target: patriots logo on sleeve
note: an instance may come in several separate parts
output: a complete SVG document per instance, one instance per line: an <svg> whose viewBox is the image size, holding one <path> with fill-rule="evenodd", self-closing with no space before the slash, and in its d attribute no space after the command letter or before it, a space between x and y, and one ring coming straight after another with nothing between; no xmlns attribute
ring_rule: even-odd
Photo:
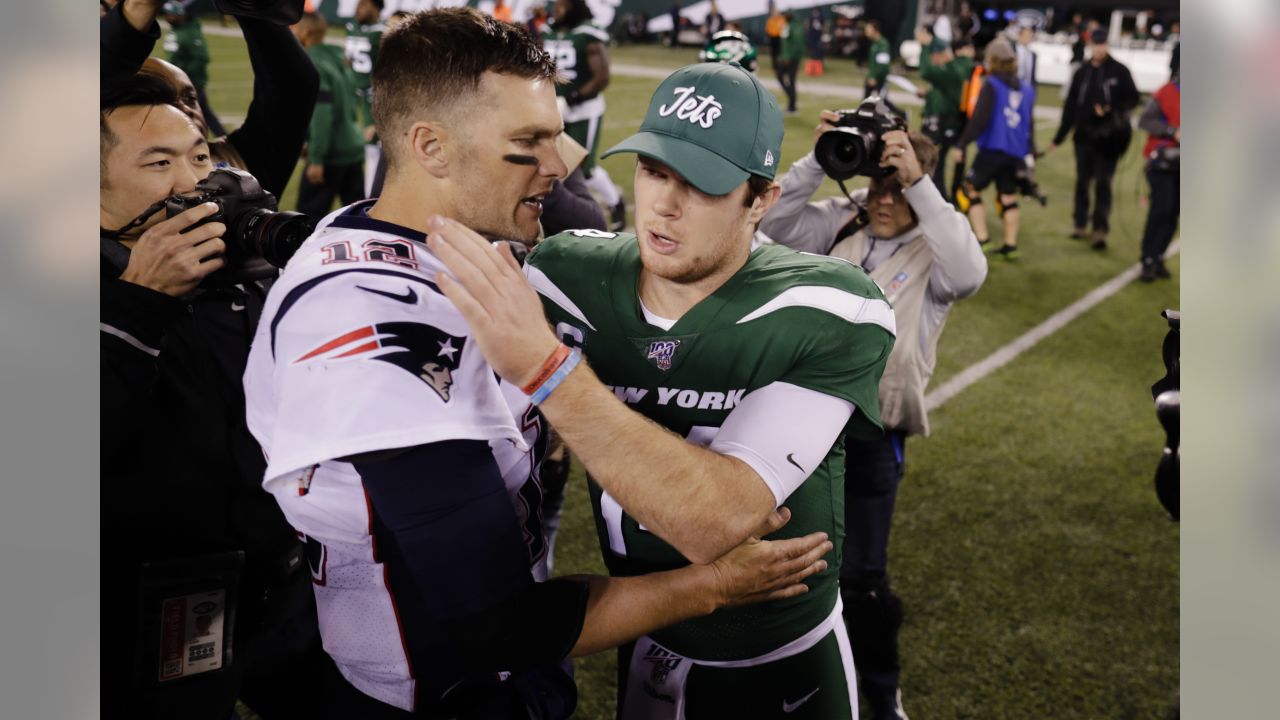
<svg viewBox="0 0 1280 720"><path fill-rule="evenodd" d="M364 357L392 364L415 376L429 387L446 403L450 402L453 372L458 369L466 338L452 335L426 324L411 322L388 322L361 327L327 341L293 361L297 364L317 359L333 360L355 357Z"/></svg>

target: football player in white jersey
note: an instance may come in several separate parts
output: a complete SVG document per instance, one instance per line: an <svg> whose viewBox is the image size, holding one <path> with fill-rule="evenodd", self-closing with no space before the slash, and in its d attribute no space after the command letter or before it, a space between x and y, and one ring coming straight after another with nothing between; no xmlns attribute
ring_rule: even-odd
<svg viewBox="0 0 1280 720"><path fill-rule="evenodd" d="M245 376L249 427L269 458L263 487L274 494L290 523L306 538L325 647L342 675L318 681L331 717L568 717L577 698L563 659L613 647L658 628L729 605L804 594L804 579L827 568L822 556L832 548L824 532L772 543L753 539L778 529L790 515L770 508L744 536L698 565L631 578L575 577L538 582L543 561L538 454L544 442L535 405L556 387L556 372L526 387L502 386L482 356L463 317L438 288L443 267L424 243L429 217L446 213L495 238L531 243L537 234L541 200L566 170L554 142L563 129L554 94L555 65L523 31L472 10L459 8L420 13L385 35L374 77L374 115L390 165L383 194L330 214L294 257L267 299ZM635 417L643 432L662 433Z"/></svg>

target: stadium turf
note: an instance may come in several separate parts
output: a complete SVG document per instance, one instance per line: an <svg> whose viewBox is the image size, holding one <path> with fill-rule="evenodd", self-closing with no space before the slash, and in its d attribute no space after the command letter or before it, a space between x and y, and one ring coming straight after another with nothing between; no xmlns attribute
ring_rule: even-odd
<svg viewBox="0 0 1280 720"><path fill-rule="evenodd" d="M964 391L932 415L933 437L909 441L891 548L891 572L907 607L902 637L904 705L915 718L1162 718L1171 716L1178 694L1178 525L1169 522L1153 496L1152 477L1163 439L1152 409L1148 386L1163 374L1159 348L1165 329L1159 310L1179 305L1178 261L1173 260L1174 281L1131 284L1010 364ZM1047 209L1024 197L1019 260L992 260L987 282L976 296L955 306L941 341L934 386L983 358L1135 262L1146 211L1138 138L1117 172L1110 249L1102 254L1068 238L1074 167L1069 145L1040 161L1037 179L1051 198ZM210 104L234 126L243 116L253 91L250 67L241 39L210 35ZM556 554L556 574L603 571L581 469L575 466ZM612 146L637 128L657 80L616 75L610 87L601 148ZM580 719L612 718L615 664L611 652L577 661ZM811 148L817 109L849 106L850 100L800 95L800 115L787 117L782 169ZM693 59L695 50L623 47L611 51L616 63L674 68ZM630 198L634 159L618 155L602 164ZM837 60L822 81L861 86L860 70ZM282 198L282 208L293 209L297 176ZM1056 123L1038 126L1039 145L1046 146ZM835 183L826 182L819 194L838 194ZM992 237L1001 238L1001 222L991 219ZM760 72L772 76L766 56ZM1056 105L1057 87L1045 91Z"/></svg>

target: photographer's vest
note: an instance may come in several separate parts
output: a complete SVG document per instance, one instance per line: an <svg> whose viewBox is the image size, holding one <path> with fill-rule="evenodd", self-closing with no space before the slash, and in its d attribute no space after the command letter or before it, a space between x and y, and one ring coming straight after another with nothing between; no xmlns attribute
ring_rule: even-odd
<svg viewBox="0 0 1280 720"><path fill-rule="evenodd" d="M869 273L893 308L897 323L896 339L881 381L878 394L883 425L886 430L904 430L913 435L928 435L929 429L923 394L935 367L937 342L942 327L922 344L920 319L923 309L934 257L922 232L917 229L913 238L903 242L895 252ZM835 244L829 254L861 266L871 248L869 238L863 230Z"/></svg>
<svg viewBox="0 0 1280 720"><path fill-rule="evenodd" d="M995 93L995 106L987 127L976 141L979 150L998 151L1019 159L1027 155L1029 151L1033 119L1034 90L1029 82L1013 79L1018 87L1010 87L1006 78L999 75L990 75L987 82Z"/></svg>

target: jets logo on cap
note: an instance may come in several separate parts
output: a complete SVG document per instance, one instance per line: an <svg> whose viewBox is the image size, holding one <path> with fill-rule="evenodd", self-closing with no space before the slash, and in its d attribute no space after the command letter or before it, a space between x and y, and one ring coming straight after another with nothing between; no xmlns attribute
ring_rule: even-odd
<svg viewBox="0 0 1280 720"><path fill-rule="evenodd" d="M774 157L771 150L766 150L763 166L766 167L772 167L774 164Z"/></svg>
<svg viewBox="0 0 1280 720"><path fill-rule="evenodd" d="M696 87L678 87L674 89L675 99L670 103L659 106L659 116L668 117L674 114L678 119L685 120L706 129L711 128L714 123L723 113L723 105L712 95L700 96L696 95Z"/></svg>

